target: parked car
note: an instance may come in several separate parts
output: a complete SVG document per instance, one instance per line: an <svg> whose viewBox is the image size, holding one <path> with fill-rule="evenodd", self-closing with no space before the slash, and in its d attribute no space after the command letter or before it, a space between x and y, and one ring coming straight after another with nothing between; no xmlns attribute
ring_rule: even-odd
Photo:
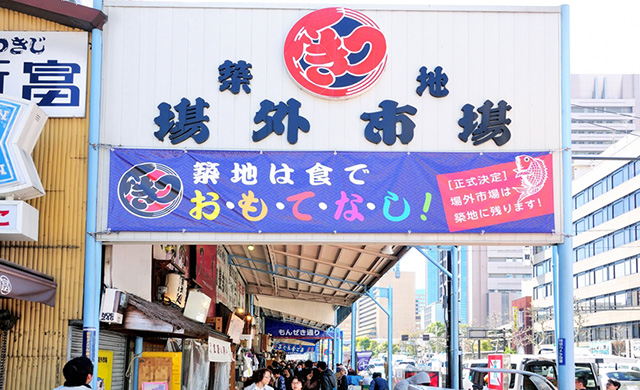
<svg viewBox="0 0 640 390"><path fill-rule="evenodd" d="M500 373L511 379L511 383L521 383L525 384L527 390L557 390L556 386L544 376L528 371L508 369L474 367L470 369L474 390L480 390L485 386L484 379L485 375L492 373Z"/></svg>
<svg viewBox="0 0 640 390"><path fill-rule="evenodd" d="M467 360L463 361L462 368L463 390L472 390L473 382L472 383L473 375L473 371L469 370L472 368L486 368L488 364L487 359L476 359L474 360Z"/></svg>
<svg viewBox="0 0 640 390"><path fill-rule="evenodd" d="M617 370L613 371L603 371L601 374L601 389L606 390L606 384L609 379L614 379L620 382L621 385L619 390L640 390L640 372L633 370Z"/></svg>
<svg viewBox="0 0 640 390"><path fill-rule="evenodd" d="M557 369L555 361L555 356L529 355L503 355L505 362L509 360L509 368L520 371L524 371L534 373L547 379L553 386L557 387ZM587 378L587 390L601 390L600 378L597 374L598 371L596 362L592 359L579 356L575 356L575 371L576 377L581 376ZM504 379L509 381L509 389L518 390L528 390L532 386L530 377L519 375L514 375L509 378Z"/></svg>
<svg viewBox="0 0 640 390"><path fill-rule="evenodd" d="M368 370L370 375L372 375L376 372L380 372L382 377L382 378L386 379L386 377L387 373L385 369L384 362L375 361L371 360L369 363Z"/></svg>

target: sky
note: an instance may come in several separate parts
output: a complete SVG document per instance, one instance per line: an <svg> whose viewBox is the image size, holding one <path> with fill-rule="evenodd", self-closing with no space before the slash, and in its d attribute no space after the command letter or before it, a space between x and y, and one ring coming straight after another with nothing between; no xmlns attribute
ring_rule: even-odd
<svg viewBox="0 0 640 390"><path fill-rule="evenodd" d="M571 74L603 74L640 73L640 51L637 46L640 41L640 25L638 21L640 13L640 0L555 0L513 0L509 1L499 0L441 0L437 1L401 0L392 2L388 0L345 0L340 2L323 0L305 0L304 3L318 4L318 8L339 5L358 9L358 5L397 4L396 9L403 9L401 4L416 5L467 5L478 6L482 5L555 6L567 3L570 7ZM300 4L300 0L279 0L275 1L253 0L245 3L254 4ZM92 6L93 0L79 0L83 5ZM208 2L194 0L188 2ZM174 4L179 1L169 1Z"/></svg>

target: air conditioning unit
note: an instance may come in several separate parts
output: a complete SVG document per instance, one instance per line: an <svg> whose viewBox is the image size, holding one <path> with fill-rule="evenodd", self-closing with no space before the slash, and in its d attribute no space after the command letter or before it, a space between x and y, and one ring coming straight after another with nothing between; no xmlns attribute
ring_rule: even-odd
<svg viewBox="0 0 640 390"><path fill-rule="evenodd" d="M100 320L101 322L122 324L125 310L128 304L128 297L127 293L113 288L106 288L102 297Z"/></svg>

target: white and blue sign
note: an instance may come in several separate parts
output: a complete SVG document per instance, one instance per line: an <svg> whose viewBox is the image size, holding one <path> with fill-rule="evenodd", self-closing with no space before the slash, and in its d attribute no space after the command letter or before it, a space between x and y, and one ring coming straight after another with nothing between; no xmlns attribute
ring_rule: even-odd
<svg viewBox="0 0 640 390"><path fill-rule="evenodd" d="M292 354L297 354L310 353L315 351L315 345L302 345L286 343L278 342L273 345L272 349Z"/></svg>
<svg viewBox="0 0 640 390"><path fill-rule="evenodd" d="M315 328L308 327L292 323L284 322L267 317L265 320L265 334L271 334L272 338L284 338L295 339L312 340L316 341L320 339L333 339L333 333Z"/></svg>
<svg viewBox="0 0 640 390"><path fill-rule="evenodd" d="M9 195L16 199L24 200L44 195L44 191L31 156L31 154L48 116L31 102L11 97L0 95L0 194Z"/></svg>
<svg viewBox="0 0 640 390"><path fill-rule="evenodd" d="M2 31L0 35L0 93L11 95L35 102L39 106L51 117L85 117L87 72L88 32Z"/></svg>
<svg viewBox="0 0 640 390"><path fill-rule="evenodd" d="M550 233L553 228L553 197L550 176L551 153L542 151L524 156L514 153L435 153L279 152L113 149L111 155L108 227L111 231L261 233L307 232L330 233L403 233L412 232L433 233L472 232L503 233Z"/></svg>

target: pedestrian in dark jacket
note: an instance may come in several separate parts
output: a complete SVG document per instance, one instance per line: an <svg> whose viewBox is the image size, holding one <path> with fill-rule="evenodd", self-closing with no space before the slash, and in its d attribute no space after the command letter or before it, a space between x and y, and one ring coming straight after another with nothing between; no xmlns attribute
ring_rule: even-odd
<svg viewBox="0 0 640 390"><path fill-rule="evenodd" d="M333 371L329 368L327 366L326 362L320 361L317 363L317 367L321 372L322 376L321 377L321 390L332 390L337 389L337 384L336 377Z"/></svg>
<svg viewBox="0 0 640 390"><path fill-rule="evenodd" d="M381 373L377 372L376 371L373 375L373 380L370 387L370 390L389 390L388 382L381 377Z"/></svg>

